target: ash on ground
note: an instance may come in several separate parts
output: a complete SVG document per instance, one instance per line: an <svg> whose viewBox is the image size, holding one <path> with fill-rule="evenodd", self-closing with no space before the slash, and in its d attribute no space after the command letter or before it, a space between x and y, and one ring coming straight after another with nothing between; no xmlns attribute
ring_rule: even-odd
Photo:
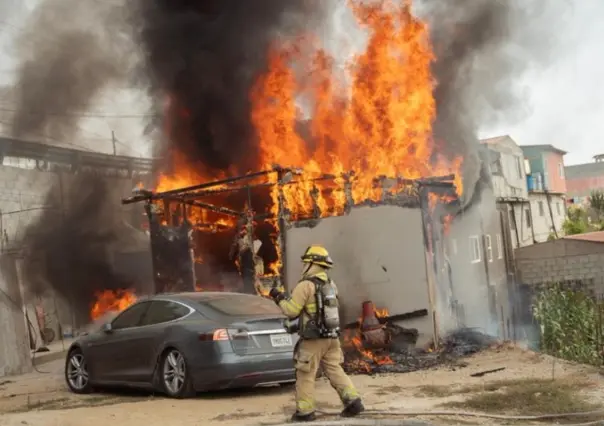
<svg viewBox="0 0 604 426"><path fill-rule="evenodd" d="M417 331L412 329L402 329L398 328L396 334L392 336L387 346L381 349L363 350L353 346L344 345L344 362L343 367L348 374L360 374L403 373L434 368L439 366L448 365L453 368L466 366L460 359L495 346L499 343L498 339L483 333L476 329L468 328L460 329L450 333L441 340L436 350L432 349L433 345L427 348L414 348L414 342L409 342L409 336L417 335Z"/></svg>

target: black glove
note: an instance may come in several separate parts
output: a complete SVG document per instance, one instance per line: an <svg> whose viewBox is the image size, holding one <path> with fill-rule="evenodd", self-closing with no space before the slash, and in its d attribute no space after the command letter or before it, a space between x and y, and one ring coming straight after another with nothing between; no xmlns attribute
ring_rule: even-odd
<svg viewBox="0 0 604 426"><path fill-rule="evenodd" d="M269 295L278 306L279 302L285 299L285 295L275 287L274 287L269 291Z"/></svg>

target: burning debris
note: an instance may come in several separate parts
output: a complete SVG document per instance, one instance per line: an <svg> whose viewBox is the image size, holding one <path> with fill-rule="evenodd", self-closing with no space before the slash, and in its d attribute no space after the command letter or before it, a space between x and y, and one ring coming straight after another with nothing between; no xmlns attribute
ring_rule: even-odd
<svg viewBox="0 0 604 426"><path fill-rule="evenodd" d="M432 368L439 365L455 363L459 358L470 355L493 346L497 343L497 339L472 329L462 329L451 333L437 344L425 349L415 347L418 337L418 330L404 328L395 324L396 318L405 319L427 315L427 311L419 311L399 316L389 316L387 311L376 309L371 301L363 302L363 313L360 319L355 324L357 328L348 327L343 336L344 343L343 347L345 358L344 367L348 374L358 374L402 373Z"/></svg>

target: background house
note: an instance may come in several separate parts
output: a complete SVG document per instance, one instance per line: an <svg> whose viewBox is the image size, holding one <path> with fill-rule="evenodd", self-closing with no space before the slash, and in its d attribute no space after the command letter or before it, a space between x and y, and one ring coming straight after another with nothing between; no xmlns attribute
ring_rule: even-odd
<svg viewBox="0 0 604 426"><path fill-rule="evenodd" d="M524 159L524 152L508 134L482 140L481 142L488 151L488 155L492 177L494 193L498 207L508 215L512 246L515 248L533 244L532 223L532 218L528 195L526 171L527 173L527 166Z"/></svg>
<svg viewBox="0 0 604 426"><path fill-rule="evenodd" d="M586 203L591 191L597 189L604 190L604 153L593 157L595 162L569 166L565 166L565 171L567 186L567 198L569 202L576 204L582 204Z"/></svg>
<svg viewBox="0 0 604 426"><path fill-rule="evenodd" d="M561 236L562 225L566 215L565 203L566 197L566 182L564 162L564 156L566 152L549 145L529 145L521 147L525 157L529 163L527 181L529 204L531 212L531 231L535 242L546 242L550 236Z"/></svg>

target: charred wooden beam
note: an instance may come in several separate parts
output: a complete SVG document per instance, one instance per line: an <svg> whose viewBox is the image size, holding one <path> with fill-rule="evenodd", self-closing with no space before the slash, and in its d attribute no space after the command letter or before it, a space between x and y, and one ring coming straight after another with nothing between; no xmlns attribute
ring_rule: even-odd
<svg viewBox="0 0 604 426"><path fill-rule="evenodd" d="M289 169L285 169L275 168L276 169L265 170L248 174L224 179L191 186L176 189L157 193L153 193L148 190L122 200L122 204L130 204L146 200L157 200L178 195L183 195L189 192L215 187L221 185L229 184L267 175Z"/></svg>
<svg viewBox="0 0 604 426"><path fill-rule="evenodd" d="M412 311L410 312L383 317L378 317L379 322L383 324L388 322L401 321L413 319L428 316L428 309L422 309L420 310ZM344 325L343 329L354 329L360 327L360 323L357 319L357 321Z"/></svg>
<svg viewBox="0 0 604 426"><path fill-rule="evenodd" d="M244 215L244 213L240 212L224 207L217 206L210 204L194 200L184 201L184 203L188 205L197 207L219 213L235 217L240 217Z"/></svg>

